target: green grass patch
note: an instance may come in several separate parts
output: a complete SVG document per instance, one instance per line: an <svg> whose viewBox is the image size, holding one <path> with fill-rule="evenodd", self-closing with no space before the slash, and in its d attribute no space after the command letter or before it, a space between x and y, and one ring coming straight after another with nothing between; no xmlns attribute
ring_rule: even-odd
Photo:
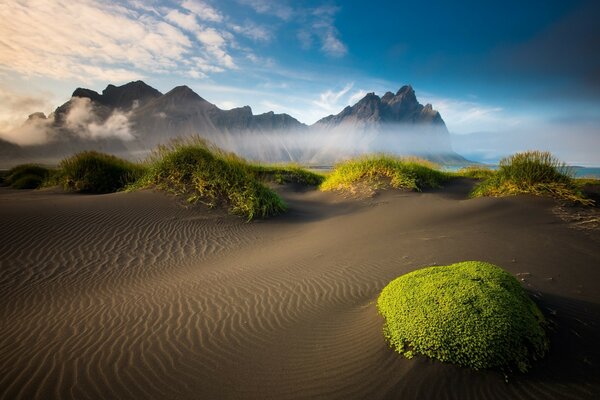
<svg viewBox="0 0 600 400"><path fill-rule="evenodd" d="M250 168L253 174L258 178L262 180L275 182L279 184L294 183L311 186L319 186L324 181L325 177L324 175L307 170L297 165L292 164L284 165L272 165L250 164Z"/></svg>
<svg viewBox="0 0 600 400"><path fill-rule="evenodd" d="M476 179L488 179L494 175L495 171L485 166L472 165L467 167L462 168L455 173L456 176L469 178Z"/></svg>
<svg viewBox="0 0 600 400"><path fill-rule="evenodd" d="M118 191L135 182L144 172L144 167L138 164L133 163L108 154L92 151L86 151L76 154L63 160L59 163L58 170L52 179L53 183L60 185L65 190L83 193L109 193Z"/></svg>
<svg viewBox="0 0 600 400"><path fill-rule="evenodd" d="M212 207L222 204L227 206L231 213L243 216L249 220L259 217L268 217L282 212L287 208L281 198L274 192L259 181L254 170L246 161L232 153L225 152L197 138L192 140L173 143L167 146L160 146L149 160L147 172L132 188L155 187L179 195L184 195L190 203L200 202Z"/></svg>
<svg viewBox="0 0 600 400"><path fill-rule="evenodd" d="M500 161L499 169L491 176L476 186L471 194L473 197L488 196L496 197L523 194L529 194L541 196L549 196L560 200L587 205L593 204L592 200L585 198L572 177L572 170L548 152L529 151L515 154Z"/></svg>
<svg viewBox="0 0 600 400"><path fill-rule="evenodd" d="M514 277L495 265L483 262L470 261L444 266L427 267L396 278L383 289L377 301L378 311L385 318L384 333L390 344L400 353L410 358L417 354L475 369L497 368L508 371L514 366L523 373L531 366L531 362L544 356L548 348L548 340L544 330L545 320L539 309Z"/></svg>
<svg viewBox="0 0 600 400"><path fill-rule="evenodd" d="M325 191L336 191L349 192L353 194L365 194L370 195L381 189L388 187L420 191L426 188L436 188L449 178L449 175L439 170L436 164L426 160L415 158L402 158L386 155L371 155L349 160L336 165L333 170L325 179L319 188Z"/></svg>
<svg viewBox="0 0 600 400"><path fill-rule="evenodd" d="M3 184L15 189L36 189L43 185L52 172L51 170L42 166L35 164L23 164L14 167L6 172L4 177Z"/></svg>

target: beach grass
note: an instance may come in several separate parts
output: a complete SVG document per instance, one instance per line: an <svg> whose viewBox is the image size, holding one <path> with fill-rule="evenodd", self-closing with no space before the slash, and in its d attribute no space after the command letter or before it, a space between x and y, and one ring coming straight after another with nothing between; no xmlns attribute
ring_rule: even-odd
<svg viewBox="0 0 600 400"><path fill-rule="evenodd" d="M153 187L186 197L187 201L191 203L200 202L210 207L215 207L221 204L225 205L232 214L241 215L249 220L276 215L286 210L286 206L281 198L258 179L256 171L248 162L232 153L226 152L199 138L173 142L171 144L158 147L148 161L146 173L131 188Z"/></svg>
<svg viewBox="0 0 600 400"><path fill-rule="evenodd" d="M50 169L37 164L22 164L14 167L4 173L3 185L16 189L34 189L43 185L46 181L53 171Z"/></svg>
<svg viewBox="0 0 600 400"><path fill-rule="evenodd" d="M137 180L144 172L144 166L121 159L115 156L94 151L83 151L61 161L56 172L50 180L49 184L57 184L65 190L82 193L91 193L98 194L115 192L123 189Z"/></svg>
<svg viewBox="0 0 600 400"><path fill-rule="evenodd" d="M279 184L294 183L311 186L319 186L325 179L325 175L313 172L301 167L300 165L290 163L288 164L277 164L273 165L257 164L250 164L250 169L255 176L260 179L266 181L271 181Z"/></svg>
<svg viewBox="0 0 600 400"><path fill-rule="evenodd" d="M324 191L335 191L348 192L352 194L365 194L370 195L381 189L388 187L396 189L404 189L418 191L428 188L439 188L443 182L449 179L450 175L439 170L438 166L433 162L418 158L403 158L382 154L359 157L337 164L319 187Z"/></svg>
<svg viewBox="0 0 600 400"><path fill-rule="evenodd" d="M485 262L470 261L450 265L429 267L414 271L395 279L383 289L377 301L377 308L385 320L384 333L391 346L409 359L418 354L442 361L477 369L497 368L510 371L513 367L524 373L533 361L542 358L548 349L548 340L544 331L545 320L539 309L514 277L499 267Z"/></svg>
<svg viewBox="0 0 600 400"><path fill-rule="evenodd" d="M593 201L584 197L574 180L572 170L549 152L535 151L526 151L528 152L517 153L501 160L497 171L474 188L471 194L474 197L488 196L497 197L524 194L529 194L541 196L549 196L560 200L587 205L592 205Z"/></svg>
<svg viewBox="0 0 600 400"><path fill-rule="evenodd" d="M460 169L454 174L459 177L463 177L475 179L488 179L494 175L495 171L485 166L476 165L472 165Z"/></svg>

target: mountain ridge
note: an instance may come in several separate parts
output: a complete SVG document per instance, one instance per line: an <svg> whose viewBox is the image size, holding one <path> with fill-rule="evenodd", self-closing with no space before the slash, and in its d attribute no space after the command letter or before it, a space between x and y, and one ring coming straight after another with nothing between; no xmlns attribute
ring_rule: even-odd
<svg viewBox="0 0 600 400"><path fill-rule="evenodd" d="M381 98L372 92L367 94L355 104L344 108L339 114L327 116L309 126L284 113L278 114L271 111L255 115L249 105L225 110L206 100L186 85L177 86L164 94L139 79L120 86L109 84L101 93L85 88L75 88L71 98L47 117L41 113L33 113L23 126L29 129L46 129L48 143L40 145L20 146L21 153L37 159L42 156L64 157L66 152L74 152L92 148L124 156L143 153L172 139L200 135L229 150L239 152L242 156L269 161L327 160L332 163L344 155L354 155L357 148L369 150L365 141L379 144L372 151L391 151L389 146L378 142L382 137L395 143L400 152L416 140L427 144L412 152L427 157L432 152L445 153L444 159L461 159L451 148L448 131L440 114L429 104L423 105L418 102L414 89L409 85L402 86L396 93L386 92ZM343 150L335 150L342 137ZM0 149L0 155L9 153ZM271 147L265 151L264 143Z"/></svg>

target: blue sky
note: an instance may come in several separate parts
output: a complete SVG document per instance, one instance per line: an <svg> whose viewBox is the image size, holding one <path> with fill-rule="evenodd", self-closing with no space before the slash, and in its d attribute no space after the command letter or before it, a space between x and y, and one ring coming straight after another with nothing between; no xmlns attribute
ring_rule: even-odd
<svg viewBox="0 0 600 400"><path fill-rule="evenodd" d="M285 112L308 124L355 102L368 92L396 91L403 84L412 84L421 103L429 102L440 111L452 134L504 135L528 136L532 146L544 144L543 132L554 131L554 147L561 148L561 130L576 136L583 150L600 142L600 1L512 1L494 2L470 1L298 1L234 0L118 1L7 0L0 5L0 133L21 122L31 111L50 111L67 100L76 86L101 90L109 83L120 84L140 78L163 92L183 83L222 108L250 105L255 113L268 111ZM600 159L579 149L580 155L567 153L572 162L600 163Z"/></svg>

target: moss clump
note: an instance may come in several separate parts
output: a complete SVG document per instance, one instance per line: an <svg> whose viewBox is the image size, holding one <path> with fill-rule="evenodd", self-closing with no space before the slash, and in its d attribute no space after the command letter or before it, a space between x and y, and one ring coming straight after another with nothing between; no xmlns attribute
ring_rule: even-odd
<svg viewBox="0 0 600 400"><path fill-rule="evenodd" d="M416 353L439 360L477 369L490 368L510 369L513 365L523 372L527 370L533 360L543 357L548 347L548 342L544 329L545 320L541 312L514 277L497 266L483 262L469 261L446 266L429 267L412 272L395 279L383 289L377 301L378 310L385 320L384 333L389 342L398 352L410 358Z"/></svg>
<svg viewBox="0 0 600 400"><path fill-rule="evenodd" d="M14 167L6 172L4 179L4 185L9 186L15 189L34 189L39 187L47 180L51 173L51 170L36 164L23 164Z"/></svg>
<svg viewBox="0 0 600 400"><path fill-rule="evenodd" d="M255 176L262 180L273 181L279 184L291 183L295 183L312 186L319 186L324 181L325 176L305 169L297 165L267 165L255 164L249 166Z"/></svg>
<svg viewBox="0 0 600 400"><path fill-rule="evenodd" d="M54 178L55 182L61 186L66 190L84 193L109 193L121 190L133 182L143 174L144 170L142 166L130 162L111 155L94 151L84 151L65 159L59 163L58 170Z"/></svg>
<svg viewBox="0 0 600 400"><path fill-rule="evenodd" d="M523 194L531 194L541 196L548 196L567 201L587 205L592 205L593 201L584 197L572 178L572 171L549 152L529 151L521 153L517 153L501 160L498 171L476 187L472 193L472 197L489 196L496 197Z"/></svg>
<svg viewBox="0 0 600 400"><path fill-rule="evenodd" d="M404 189L420 191L425 188L432 188L439 187L441 183L448 179L449 175L437 169L435 164L426 160L415 158L401 158L384 155L376 155L374 156L366 156L350 160L336 165L332 173L326 177L320 188L325 191L334 190L356 193L365 192L372 194L379 189L389 186L396 189Z"/></svg>
<svg viewBox="0 0 600 400"><path fill-rule="evenodd" d="M211 146L201 139L196 139L183 142L177 142L167 146L161 146L150 159L146 174L134 186L138 188L153 186L159 189L187 197L188 202L201 202L211 207L223 203L227 205L231 213L244 216L249 220L259 217L266 217L283 212L286 208L285 204L277 194L262 184L256 177L252 169L246 161L231 153L227 153L215 147Z"/></svg>

